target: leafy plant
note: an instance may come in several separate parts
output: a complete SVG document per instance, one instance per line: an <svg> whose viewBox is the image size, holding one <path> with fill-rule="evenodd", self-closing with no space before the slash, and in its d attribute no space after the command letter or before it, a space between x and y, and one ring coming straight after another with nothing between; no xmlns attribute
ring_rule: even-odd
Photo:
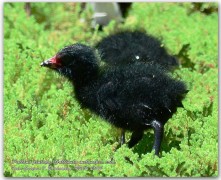
<svg viewBox="0 0 221 180"><path fill-rule="evenodd" d="M218 176L218 48L218 24L217 3L203 3L199 6L192 3L133 3L123 24L118 24L113 21L102 31L92 29L90 23L92 12L89 5L82 11L80 3L31 3L31 16L27 15L24 8L25 3L4 3L4 175L15 177L136 177L140 176L151 177L191 177ZM131 149L125 145L117 150L119 131L86 109L82 109L76 101L72 86L63 78L50 71L40 68L40 62L52 56L63 46L77 42L82 42L92 46L103 37L117 30L142 29L162 40L162 45L166 47L170 53L177 56L181 64L180 68L174 71L173 76L185 81L190 91L183 102L185 108L180 108L168 122L165 127L165 136L163 141L161 158L155 157L151 151L153 132L147 131L144 138L138 145ZM206 9L212 9L210 13L204 13ZM128 140L131 133L127 132L126 139Z"/></svg>

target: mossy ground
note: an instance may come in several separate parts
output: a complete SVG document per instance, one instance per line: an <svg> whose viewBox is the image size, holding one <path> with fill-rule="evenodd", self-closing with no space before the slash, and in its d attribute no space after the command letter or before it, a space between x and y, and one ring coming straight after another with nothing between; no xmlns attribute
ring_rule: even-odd
<svg viewBox="0 0 221 180"><path fill-rule="evenodd" d="M82 12L80 3L31 3L31 16L28 16L24 9L25 3L4 3L4 175L15 177L136 177L140 176L149 177L185 177L218 176L218 15L217 11L218 5L214 3L133 3L123 24L117 24L113 21L101 31L91 29L91 22L92 10L88 7ZM177 113L166 123L161 158L155 157L151 151L153 140L153 131L146 132L144 138L138 145L131 149L124 145L115 152L118 142L119 131L88 110L81 108L74 98L74 93L71 85L63 78L50 71L40 67L40 63L53 55L61 48L66 45L81 42L92 46L103 37L116 31L125 29L142 29L160 39L169 52L177 56L181 63L180 68L174 71L173 75L185 81L190 91L183 102L185 108L179 108ZM103 164L90 164L85 161L103 161ZM126 139L130 139L130 133L126 133ZM21 161L33 161L23 165ZM46 161L49 163L37 163L37 161ZM75 163L63 163L67 161L75 161ZM64 161L59 164L57 160Z"/></svg>

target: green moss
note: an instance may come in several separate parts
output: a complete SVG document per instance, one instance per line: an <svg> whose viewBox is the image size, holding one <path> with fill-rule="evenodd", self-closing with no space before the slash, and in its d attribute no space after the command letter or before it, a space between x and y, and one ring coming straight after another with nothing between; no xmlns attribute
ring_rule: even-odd
<svg viewBox="0 0 221 180"><path fill-rule="evenodd" d="M24 3L4 3L4 10L4 176L11 177L138 177L142 176L149 177L183 177L218 176L218 44L218 24L217 3L133 3L124 24L117 25L113 20L102 32L91 29L90 20L92 13L90 7L81 12L80 3L31 3L32 16L28 17L24 10ZM132 149L128 149L125 145L115 151L118 144L119 131L88 110L81 108L75 99L72 87L65 79L50 71L40 68L40 62L52 56L63 46L77 42L81 42L93 45L103 37L111 33L123 29L142 29L162 40L162 44L167 48L169 52L177 56L181 63L181 67L174 72L173 76L185 81L190 91L183 102L185 108L179 108L177 112L166 125L161 158L155 157L151 151L153 140L153 131L147 131L142 141ZM28 164L18 164L19 160L45 161L49 163L36 164L36 162ZM102 161L102 164L80 164L86 161ZM75 161L75 163L60 163L56 160ZM128 141L130 137L129 131L125 136ZM64 168L59 170L55 168Z"/></svg>

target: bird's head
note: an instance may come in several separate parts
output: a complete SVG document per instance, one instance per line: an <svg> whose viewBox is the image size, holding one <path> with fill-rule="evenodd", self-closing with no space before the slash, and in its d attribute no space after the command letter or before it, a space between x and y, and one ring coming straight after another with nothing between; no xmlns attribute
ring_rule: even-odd
<svg viewBox="0 0 221 180"><path fill-rule="evenodd" d="M97 58L93 50L93 49L88 46L81 44L77 43L79 44L75 44L68 46L67 46L60 50L56 55L49 59L41 63L42 68L43 67L47 67L54 70L58 72L66 77L71 80L75 79L76 77L89 76L96 72L98 68L98 65Z"/></svg>

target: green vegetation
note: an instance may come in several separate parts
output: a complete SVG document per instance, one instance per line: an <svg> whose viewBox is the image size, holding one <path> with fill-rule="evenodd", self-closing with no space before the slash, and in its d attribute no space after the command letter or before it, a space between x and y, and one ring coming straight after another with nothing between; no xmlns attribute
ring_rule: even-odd
<svg viewBox="0 0 221 180"><path fill-rule="evenodd" d="M82 12L80 3L31 3L31 16L28 16L24 9L25 3L4 3L4 175L8 177L123 177L135 177L140 176L153 177L185 177L218 176L218 16L216 3L202 3L198 4L186 3L133 3L124 24L118 25L113 21L102 31L94 30L90 27L92 12L89 6ZM162 40L163 45L167 48L170 53L176 55L181 62L181 67L174 72L173 76L183 79L187 84L190 90L183 102L185 108L179 108L177 112L168 122L165 127L165 136L163 141L161 158L155 157L151 151L153 140L153 131L147 131L144 138L138 145L131 149L124 145L115 152L118 142L119 131L86 109L82 109L74 98L73 88L64 78L57 75L53 72L39 66L42 61L54 55L63 46L77 42L81 42L92 45L103 37L117 30L124 29L143 29ZM84 164L88 161L101 161L105 164ZM126 135L127 141L130 136L129 131ZM39 163L35 161L45 161L49 163ZM75 161L75 163L63 163L67 161ZM33 161L25 164L20 161Z"/></svg>

